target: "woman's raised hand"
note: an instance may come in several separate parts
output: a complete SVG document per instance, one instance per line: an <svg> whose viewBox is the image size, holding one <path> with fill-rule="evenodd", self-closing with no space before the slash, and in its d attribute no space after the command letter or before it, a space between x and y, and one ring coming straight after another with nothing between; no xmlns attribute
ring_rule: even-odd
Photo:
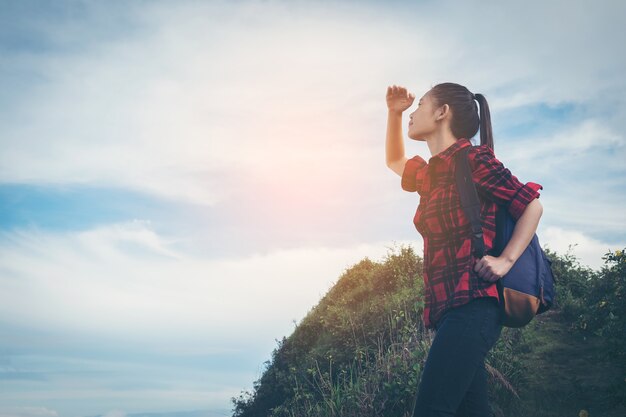
<svg viewBox="0 0 626 417"><path fill-rule="evenodd" d="M399 86L394 85L392 86L388 86L386 96L387 105L389 110L401 113L405 110L409 108L412 104L415 98L414 94L408 92L406 88Z"/></svg>

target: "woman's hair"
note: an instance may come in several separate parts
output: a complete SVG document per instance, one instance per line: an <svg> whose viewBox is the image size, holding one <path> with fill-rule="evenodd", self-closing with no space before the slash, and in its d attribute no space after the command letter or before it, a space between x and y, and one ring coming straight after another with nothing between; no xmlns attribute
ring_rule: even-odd
<svg viewBox="0 0 626 417"><path fill-rule="evenodd" d="M448 103L452 111L451 128L452 133L457 139L462 138L470 139L478 132L480 124L480 145L486 145L493 150L494 147L489 107L485 97L481 94L473 94L465 87L455 83L448 82L435 85L430 92L437 108L438 107ZM476 100L480 105L480 116L479 118Z"/></svg>

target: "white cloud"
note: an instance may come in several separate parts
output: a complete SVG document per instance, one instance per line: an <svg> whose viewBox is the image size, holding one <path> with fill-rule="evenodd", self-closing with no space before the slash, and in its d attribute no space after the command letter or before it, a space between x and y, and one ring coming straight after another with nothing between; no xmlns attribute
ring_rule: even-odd
<svg viewBox="0 0 626 417"><path fill-rule="evenodd" d="M163 17L159 8L137 11L153 31L115 43L98 44L76 56L27 58L45 73L50 84L34 92L19 112L18 120L30 120L28 124L14 123L6 129L1 177L8 182L107 184L145 191L165 197L204 204L214 204L227 196L232 185L226 178L272 178L290 172L290 189L306 178L315 177L323 185L342 174L341 163L358 153L366 129L345 111L369 93L354 87L345 90L345 79L359 86L371 85L370 74L360 71L381 59L393 57L384 40L396 31L339 16L333 19L310 12L295 22L287 5L244 4L239 8L226 4L176 8L170 3L173 12ZM366 39L370 45L367 51L359 47ZM385 109L380 85L380 109Z"/></svg>
<svg viewBox="0 0 626 417"><path fill-rule="evenodd" d="M188 349L190 339L201 342L204 352L235 348L261 334L272 339L290 333L293 319L302 319L347 268L365 257L383 256L388 251L386 242L331 249L323 247L288 249L256 254L251 257L211 260L188 256L170 248L171 243L151 230L148 223L137 221L78 232L52 233L34 229L3 232L1 241L0 268L4 271L0 279L0 313L17 325L39 328L57 329L101 336L121 337L129 341L151 343L159 339L158 348L164 351L178 351Z"/></svg>
<svg viewBox="0 0 626 417"><path fill-rule="evenodd" d="M58 417L58 413L56 411L43 407L0 407L0 417Z"/></svg>
<svg viewBox="0 0 626 417"><path fill-rule="evenodd" d="M581 262L581 264L589 266L593 269L598 270L604 265L602 258L603 255L610 251L614 251L626 247L626 241L614 244L609 244L590 237L580 232L572 230L567 230L556 227L547 227L541 236L541 240L542 246L546 247L560 254L566 254L569 249Z"/></svg>
<svg viewBox="0 0 626 417"><path fill-rule="evenodd" d="M455 80L487 95L497 125L497 111L527 105L573 103L581 117L574 126L565 125L549 136L533 133L513 142L497 139L498 156L522 179L556 183L543 191L547 212L556 213L550 225L581 230L586 233L625 232L620 208L626 203L622 178L625 150L619 115L626 107L619 93L626 60L609 47L581 48L586 43L610 45L619 2L600 8L580 4L566 8L543 4L539 15L527 4L475 8L471 2L450 8L407 5L401 16L386 6L347 4L333 5L253 2L159 3L118 11L137 26L127 35L93 42L76 53L19 54L5 65L44 73L48 82L28 91L11 109L1 136L0 179L5 182L84 184L129 188L177 201L229 207L233 221L246 237L255 224L245 223L257 215L270 230L280 230L282 237L305 219L317 231L305 230L311 236L353 217L358 207L401 203L400 189L383 165L385 120L384 88L391 83L405 84L419 94L437 82ZM70 26L44 25L56 43L62 44L87 28L76 22ZM407 141L407 155L428 155L424 144ZM554 17L565 14L570 26L554 32ZM255 207L256 215L234 220L242 207ZM580 170L586 167L599 178L588 179ZM529 32L522 16L537 25ZM574 203L574 194L593 196ZM601 211L607 215L591 217L585 214ZM593 27L588 33L576 28ZM441 31L442 21L451 22Z"/></svg>
<svg viewBox="0 0 626 417"><path fill-rule="evenodd" d="M113 410L104 414L103 417L126 417L126 413L122 411L117 410Z"/></svg>
<svg viewBox="0 0 626 417"><path fill-rule="evenodd" d="M293 319L300 320L334 284L345 270L365 257L380 262L392 244L383 242L333 249L321 247L286 249L240 258L209 260L189 256L170 248L171 242L154 232L147 222L136 221L77 232L56 233L33 230L3 232L0 258L1 278L0 313L17 325L121 338L133 343L159 343L157 350L166 353L189 353L190 339L200 343L191 350L196 353L209 353L237 349L240 344L261 334L272 339L290 333ZM578 243L575 252L583 262L594 268L602 266L601 256L610 248L615 249L623 246L609 245L579 232L550 226L541 231L541 243L560 253L566 253L569 244ZM399 242L409 244L421 255L421 241Z"/></svg>
<svg viewBox="0 0 626 417"><path fill-rule="evenodd" d="M565 127L553 135L528 137L521 141L513 141L503 142L503 150L509 160L522 161L528 164L541 165L549 169L564 168L569 161L571 165L572 158L591 151L606 150L614 152L619 151L623 152L626 141L622 135L615 132L598 119L586 119L574 126Z"/></svg>
<svg viewBox="0 0 626 417"><path fill-rule="evenodd" d="M51 183L84 183L132 188L176 200L211 205L232 197L233 189L250 190L254 179L272 181L277 188L294 193L302 183L325 195L330 184L365 180L380 185L380 179L353 165L372 166L382 160L385 111L383 92L389 83L407 84L419 94L438 81L457 80L488 95L493 110L538 103L592 102L620 84L624 60L609 47L620 1L600 8L579 3L566 9L541 3L540 15L530 5L496 5L478 10L472 2L441 8L405 5L406 13L378 5L294 3L255 2L157 3L118 11L142 29L90 45L73 55L19 55L7 64L40 71L49 82L23 98L5 129L0 177L6 182ZM67 26L46 25L51 38L62 44L88 28L88 21ZM571 26L554 31L555 15L564 20ZM533 22L533 31L527 31L526 18ZM589 129L604 125L599 119ZM593 31L578 30L593 25Z"/></svg>

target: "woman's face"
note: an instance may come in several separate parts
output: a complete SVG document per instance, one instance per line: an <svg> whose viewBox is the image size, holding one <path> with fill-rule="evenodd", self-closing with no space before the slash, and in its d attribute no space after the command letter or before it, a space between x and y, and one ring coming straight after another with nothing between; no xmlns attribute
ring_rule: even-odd
<svg viewBox="0 0 626 417"><path fill-rule="evenodd" d="M421 141L425 141L427 137L435 131L437 127L437 124L435 118L435 108L430 95L428 91L418 102L418 107L409 116L408 137L415 140Z"/></svg>

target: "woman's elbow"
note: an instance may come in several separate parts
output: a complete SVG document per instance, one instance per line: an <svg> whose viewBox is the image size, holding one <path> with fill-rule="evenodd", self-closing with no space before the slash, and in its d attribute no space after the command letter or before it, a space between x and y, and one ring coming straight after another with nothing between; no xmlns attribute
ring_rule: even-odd
<svg viewBox="0 0 626 417"><path fill-rule="evenodd" d="M387 161L387 167L389 168L396 173L402 178L403 174L408 158L404 157L400 159L392 162Z"/></svg>

